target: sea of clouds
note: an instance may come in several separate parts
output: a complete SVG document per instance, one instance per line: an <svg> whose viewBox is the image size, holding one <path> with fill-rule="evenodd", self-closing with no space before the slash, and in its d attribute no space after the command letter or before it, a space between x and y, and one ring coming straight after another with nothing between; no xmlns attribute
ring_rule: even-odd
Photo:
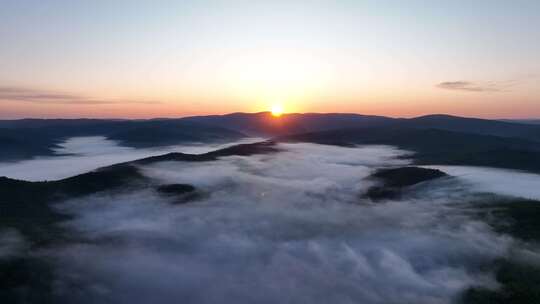
<svg viewBox="0 0 540 304"><path fill-rule="evenodd" d="M141 167L143 173L157 184L184 183L194 185L200 194L197 200L184 204L174 204L174 198L163 196L151 188L98 194L57 204L59 211L73 215L73 219L62 224L79 241L45 250L40 255L55 262L56 275L55 292L60 301L72 303L420 303L451 303L469 286L497 287L493 274L484 267L497 258L506 256L515 243L510 237L496 234L485 224L464 211L463 204L477 192L471 182L445 178L415 186L399 200L373 203L361 195L376 182L368 178L377 168L408 165L408 152L385 146L339 147L300 143L277 145L281 152L263 155L226 157L211 162L163 162Z"/></svg>
<svg viewBox="0 0 540 304"><path fill-rule="evenodd" d="M193 153L197 154L211 151L242 143L251 143L261 140L257 138L247 138L237 141L223 144L199 143L140 149L133 148L120 145L117 141L110 140L102 136L90 136L86 137L74 137L58 144L58 148L54 150L56 156L47 156L13 162L0 162L0 176L5 176L16 179L32 181L55 180L65 178L90 171L98 168L132 160L174 152Z"/></svg>
<svg viewBox="0 0 540 304"><path fill-rule="evenodd" d="M484 167L462 166L426 166L430 168L438 169L448 174L456 177L465 182L478 191L490 192L504 195L520 197L531 199L540 200L540 175L536 174L504 169Z"/></svg>

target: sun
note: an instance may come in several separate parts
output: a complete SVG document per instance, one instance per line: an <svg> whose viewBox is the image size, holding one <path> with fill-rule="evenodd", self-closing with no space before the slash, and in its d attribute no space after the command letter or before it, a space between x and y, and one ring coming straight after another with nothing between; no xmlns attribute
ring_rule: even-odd
<svg viewBox="0 0 540 304"><path fill-rule="evenodd" d="M273 104L271 108L271 113L274 117L278 117L282 115L283 113L283 106L280 104Z"/></svg>

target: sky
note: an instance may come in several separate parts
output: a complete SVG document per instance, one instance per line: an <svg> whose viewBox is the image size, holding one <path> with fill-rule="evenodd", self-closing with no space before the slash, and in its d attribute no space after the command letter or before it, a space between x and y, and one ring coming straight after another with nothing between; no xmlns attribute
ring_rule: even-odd
<svg viewBox="0 0 540 304"><path fill-rule="evenodd" d="M540 118L540 0L423 1L419 0L293 1L145 1L1 0L0 8L0 119L30 117L107 117L130 118L175 117L194 115L265 111L278 104L287 112L349 112L404 117L436 113L493 118Z"/></svg>

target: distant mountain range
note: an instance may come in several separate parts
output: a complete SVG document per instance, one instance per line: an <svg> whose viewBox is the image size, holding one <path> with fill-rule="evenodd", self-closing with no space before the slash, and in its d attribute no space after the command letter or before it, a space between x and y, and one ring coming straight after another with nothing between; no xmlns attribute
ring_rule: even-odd
<svg viewBox="0 0 540 304"><path fill-rule="evenodd" d="M529 124L540 124L540 119L502 119L501 121L516 123Z"/></svg>
<svg viewBox="0 0 540 304"><path fill-rule="evenodd" d="M235 113L223 115L198 116L174 119L129 120L73 119L28 119L0 122L0 161L23 159L41 155L52 155L54 146L68 137L100 135L132 147L152 147L194 142L220 142L231 141L248 136L271 138L281 141L310 142L341 145L364 144L379 144L392 145L416 152L414 159L421 164L446 164L490 166L540 172L540 125L442 115L431 115L408 119L337 113L320 114L316 113L296 114L285 114L277 118L267 112L259 113Z"/></svg>
<svg viewBox="0 0 540 304"><path fill-rule="evenodd" d="M540 141L540 126L493 120L460 117L447 115L430 115L407 119L401 118L393 118L381 116L372 116L356 114L330 113L322 114L315 113L297 114L286 114L276 119L266 112L252 114L242 113L214 116L200 116L183 118L182 120L206 124L234 130L251 135L258 135L275 136L341 129L375 127L413 128L418 129L434 129L506 137L517 137L531 140Z"/></svg>

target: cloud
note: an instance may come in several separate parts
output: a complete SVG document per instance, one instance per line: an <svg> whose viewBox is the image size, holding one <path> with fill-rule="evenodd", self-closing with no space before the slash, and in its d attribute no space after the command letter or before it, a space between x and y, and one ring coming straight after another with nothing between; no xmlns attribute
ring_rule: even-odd
<svg viewBox="0 0 540 304"><path fill-rule="evenodd" d="M466 81L452 81L442 82L436 85L437 89L438 88L449 90L454 90L470 92L505 92L509 91L513 87L522 84L527 83L539 76L532 74L527 74L525 75L521 75L509 80L499 81L474 82Z"/></svg>
<svg viewBox="0 0 540 304"><path fill-rule="evenodd" d="M485 167L459 166L428 166L426 167L438 169L450 175L458 177L463 181L471 184L476 190L511 196L522 197L530 199L540 200L540 189L536 186L540 184L540 175L511 170Z"/></svg>
<svg viewBox="0 0 540 304"><path fill-rule="evenodd" d="M56 180L87 172L102 167L146 157L160 155L171 152L196 153L203 153L237 144L261 141L257 138L249 138L225 144L188 144L146 149L138 149L122 146L115 141L107 139L102 136L90 136L86 137L78 137L70 138L57 144L58 148L54 149L58 156L41 157L14 162L0 162L0 171L2 176L18 179L31 181Z"/></svg>
<svg viewBox="0 0 540 304"><path fill-rule="evenodd" d="M28 245L25 240L23 236L17 231L13 229L4 229L0 231L0 263L3 260L18 256L22 253L22 251L28 247Z"/></svg>
<svg viewBox="0 0 540 304"><path fill-rule="evenodd" d="M86 96L70 94L59 92L55 92L23 87L16 87L0 86L0 100L9 101L20 101L37 103L58 104L85 105L114 104L129 103L152 104L160 103L157 101L135 100L98 99L86 97Z"/></svg>
<svg viewBox="0 0 540 304"><path fill-rule="evenodd" d="M56 263L57 284L64 287L59 294L59 302L76 303L169 303L181 298L183 303L405 303L450 303L469 286L495 287L494 280L486 265L506 254L513 240L496 234L484 223L472 217L455 202L467 202L471 193L464 184L442 180L415 189L416 196L405 196L399 201L374 204L360 196L374 182L366 178L378 167L407 165L406 151L383 146L339 147L310 144L279 144L282 152L266 155L228 157L209 162L166 162L143 166L141 170L157 184L188 182L207 195L187 205L172 205L169 198L160 196L150 188L128 193L103 193L62 203L57 208L75 217L63 225L82 242L48 249L47 255Z"/></svg>
<svg viewBox="0 0 540 304"><path fill-rule="evenodd" d="M436 85L436 87L443 89L452 90L456 90L472 92L499 92L504 90L505 86L501 86L500 84L496 83L488 83L484 85L466 81L449 81L447 82L443 82Z"/></svg>
<svg viewBox="0 0 540 304"><path fill-rule="evenodd" d="M472 286L497 288L491 263L521 251L521 259L537 263L539 259L533 250L523 253L522 243L497 233L470 210L482 197L476 191L493 191L509 195L513 184L520 192L538 182L538 176L507 171L465 167L440 167L457 178L446 178L414 186L397 200L375 204L361 195L376 182L368 178L376 168L411 164L406 158L409 152L386 146L339 147L304 143L279 143L280 152L266 155L232 156L206 162L164 162L141 166L141 172L151 180L150 187L127 191L106 192L57 203L58 210L72 216L62 224L70 241L32 251L54 267L54 285L55 303L169 303L182 299L183 303L388 303L453 303L463 291ZM71 139L61 145L60 152L90 157L78 160L96 168L102 159L92 157L134 153L95 137ZM202 195L196 200L183 205L173 204L174 198L159 195L151 186L171 183L193 184ZM0 258L20 253L25 239L0 232ZM190 152L203 152L212 147L196 147ZM19 169L37 171L35 165Z"/></svg>

